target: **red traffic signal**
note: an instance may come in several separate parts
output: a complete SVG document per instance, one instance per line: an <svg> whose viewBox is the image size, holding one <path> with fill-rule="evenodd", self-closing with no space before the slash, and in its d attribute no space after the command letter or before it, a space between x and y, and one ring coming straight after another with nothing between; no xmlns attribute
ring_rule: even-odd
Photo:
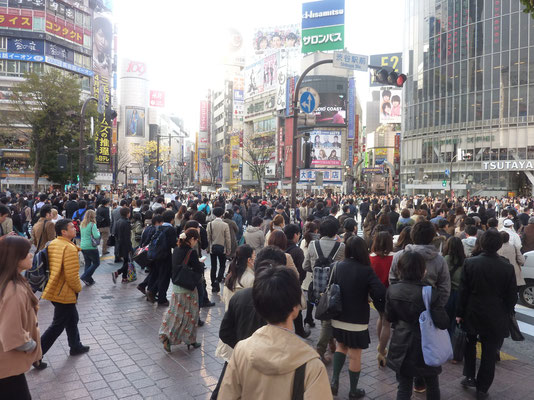
<svg viewBox="0 0 534 400"><path fill-rule="evenodd" d="M396 85L398 87L402 87L406 81L407 80L407 76L404 74L399 74L397 78Z"/></svg>
<svg viewBox="0 0 534 400"><path fill-rule="evenodd" d="M382 84L394 86L399 87L403 86L407 79L406 74L398 74L394 71L390 71L384 68L382 68L375 71L375 81Z"/></svg>

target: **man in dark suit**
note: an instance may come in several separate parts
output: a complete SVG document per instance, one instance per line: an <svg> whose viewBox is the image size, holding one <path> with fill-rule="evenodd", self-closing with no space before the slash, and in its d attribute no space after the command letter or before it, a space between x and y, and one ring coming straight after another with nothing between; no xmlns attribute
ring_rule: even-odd
<svg viewBox="0 0 534 400"><path fill-rule="evenodd" d="M360 206L361 226L363 230L363 223L368 213L369 213L370 207L369 199L367 198L366 197L360 205Z"/></svg>
<svg viewBox="0 0 534 400"><path fill-rule="evenodd" d="M462 272L457 313L457 322L462 322L467 332L467 343L465 353L464 375L465 379L460 383L465 387L476 387L477 393L477 399L485 398L494 378L496 358L498 349L502 343L503 339L509 335L509 325L510 317L513 313L517 298L517 287L514 267L505 259L497 254L503 243L500 233L492 229L485 232L480 239L482 251L480 255L466 259ZM476 350L477 336L479 336L482 347L481 361L478 373L475 380L476 364Z"/></svg>
<svg viewBox="0 0 534 400"><path fill-rule="evenodd" d="M130 214L130 209L125 207L120 209L120 218L117 222L115 228L115 232L117 251L118 255L123 258L123 264L121 268L113 273L112 274L113 283L116 283L116 280L119 274L122 274L122 282L127 283L128 264L131 251L132 253L131 232L131 225L129 220Z"/></svg>

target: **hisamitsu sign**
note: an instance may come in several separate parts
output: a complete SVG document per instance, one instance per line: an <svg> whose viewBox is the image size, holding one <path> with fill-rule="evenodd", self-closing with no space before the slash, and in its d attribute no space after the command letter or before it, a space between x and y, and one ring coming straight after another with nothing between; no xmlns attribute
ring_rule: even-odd
<svg viewBox="0 0 534 400"><path fill-rule="evenodd" d="M344 32L345 10L345 0L324 0L307 3L303 3L302 8L302 53L308 53L317 51L340 50L344 49Z"/></svg>

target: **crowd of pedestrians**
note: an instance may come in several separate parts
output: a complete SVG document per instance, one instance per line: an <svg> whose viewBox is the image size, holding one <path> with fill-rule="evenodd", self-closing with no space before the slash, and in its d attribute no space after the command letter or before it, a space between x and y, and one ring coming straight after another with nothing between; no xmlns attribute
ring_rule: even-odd
<svg viewBox="0 0 534 400"><path fill-rule="evenodd" d="M225 312L215 355L226 363L211 399L257 398L261 399L288 398L305 394L307 399L326 399L338 395L340 374L348 356L349 398L363 398L366 392L359 386L362 352L370 346L369 325L372 305L377 312L377 368L389 367L396 372L399 399L410 399L413 390L427 393L427 399L440 399L439 377L442 365L428 365L419 324L420 314L428 310L437 329L448 330L452 341L458 328L466 331L463 387L474 387L477 398L486 397L494 378L495 367L503 341L508 338L519 286L526 284L520 273L525 260L523 253L534 249L534 202L523 199L452 199L382 196L305 196L293 211L284 196L259 196L249 193L222 195L195 195L151 196L144 193L120 193L98 192L64 195L58 191L32 196L10 193L0 197L0 393L24 393L17 398L31 398L24 375L31 365L37 369L47 368L43 357L65 329L72 357L90 351L79 338L77 300L83 286L95 285L93 275L100 265L100 260L113 246L114 262L122 265L111 275L112 284L135 282L139 271L146 270L146 278L136 286L149 302L166 308L158 334L164 350L172 353L172 346L183 344L189 349L202 347L196 332L204 323L200 318L200 307L212 307L205 274L207 255L210 259L209 282L212 294L220 293ZM32 268L32 255L46 251L49 277L40 299L51 301L55 309L52 323L41 336L36 324L38 301L21 272ZM320 337L313 348L306 341L318 319L320 323ZM325 299L335 301L338 292L336 314L324 312ZM475 361L477 341L482 345L482 360L477 374ZM428 303L424 304L424 287L432 288ZM332 363L332 376L328 379L325 364Z"/></svg>

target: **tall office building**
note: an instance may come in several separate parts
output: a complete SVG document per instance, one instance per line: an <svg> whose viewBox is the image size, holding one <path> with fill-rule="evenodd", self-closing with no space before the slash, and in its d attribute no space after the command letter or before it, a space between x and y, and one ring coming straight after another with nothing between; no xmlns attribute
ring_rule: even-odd
<svg viewBox="0 0 534 400"><path fill-rule="evenodd" d="M510 193L531 195L534 184L534 20L522 11L522 6L518 0L406 0L406 30L404 59L409 78L405 90L405 116L403 124L401 152L401 192L412 194L450 192L450 173L455 194L500 195Z"/></svg>

